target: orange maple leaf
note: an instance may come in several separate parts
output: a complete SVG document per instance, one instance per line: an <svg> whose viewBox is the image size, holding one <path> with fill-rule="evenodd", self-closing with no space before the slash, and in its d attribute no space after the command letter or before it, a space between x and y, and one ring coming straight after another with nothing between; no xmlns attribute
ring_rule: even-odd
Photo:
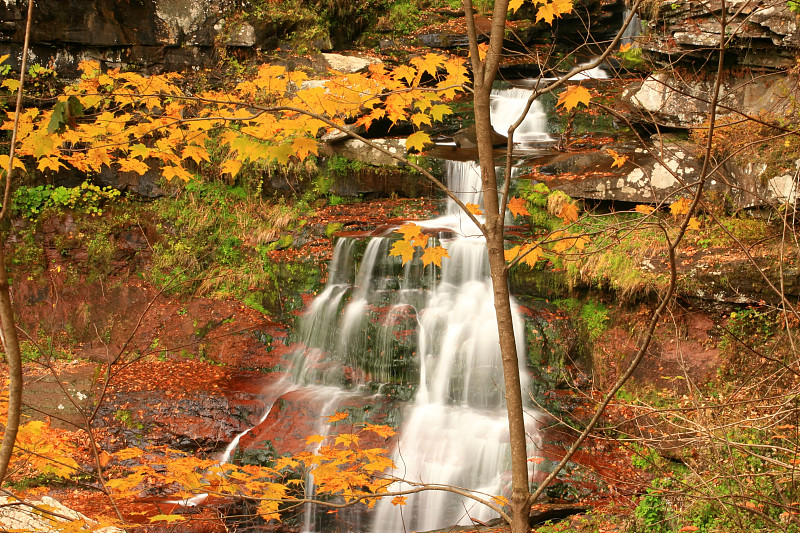
<svg viewBox="0 0 800 533"><path fill-rule="evenodd" d="M527 209L527 200L517 197L512 197L508 202L507 209L516 217L522 215L530 216L530 213Z"/></svg>
<svg viewBox="0 0 800 533"><path fill-rule="evenodd" d="M471 203L467 203L466 206L467 210L471 213L475 215L483 215L483 213L479 206L476 204Z"/></svg>
<svg viewBox="0 0 800 533"><path fill-rule="evenodd" d="M401 505L405 505L406 503L407 497L403 496L395 496L391 501L392 505L396 506Z"/></svg>
<svg viewBox="0 0 800 533"><path fill-rule="evenodd" d="M610 149L606 149L607 153L612 156L613 160L611 167L622 167L628 159L628 156L624 155L620 155L619 153L614 150Z"/></svg>
<svg viewBox="0 0 800 533"><path fill-rule="evenodd" d="M641 213L645 214L649 214L655 211L655 208L651 206L645 205L640 204L635 207L635 211Z"/></svg>
<svg viewBox="0 0 800 533"><path fill-rule="evenodd" d="M565 223L571 223L577 221L579 216L577 207L571 203L564 203L561 207L557 215L559 217L563 219Z"/></svg>
<svg viewBox="0 0 800 533"><path fill-rule="evenodd" d="M437 266L441 267L442 258L449 257L449 255L446 249L440 246L431 247L425 248L423 254L421 258L424 266L426 266L433 262Z"/></svg>
<svg viewBox="0 0 800 533"><path fill-rule="evenodd" d="M579 85L571 86L565 91L560 94L557 104L563 106L565 110L570 111L578 105L581 104L588 106L591 99L591 95L588 89Z"/></svg>
<svg viewBox="0 0 800 533"><path fill-rule="evenodd" d="M630 50L632 46L632 42L628 42L621 45L618 51L621 53L624 53Z"/></svg>
<svg viewBox="0 0 800 533"><path fill-rule="evenodd" d="M329 416L326 420L327 423L334 423L345 419L349 417L349 413L345 411L343 412L338 412L333 415Z"/></svg>

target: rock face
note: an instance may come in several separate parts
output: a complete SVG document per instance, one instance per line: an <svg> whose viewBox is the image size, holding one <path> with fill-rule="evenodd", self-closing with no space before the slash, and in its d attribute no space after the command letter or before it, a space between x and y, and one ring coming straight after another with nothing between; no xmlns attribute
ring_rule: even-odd
<svg viewBox="0 0 800 533"><path fill-rule="evenodd" d="M614 166L614 157L604 151L560 155L541 159L535 178L553 189L560 190L573 197L650 204L688 195L692 189L685 188L696 182L703 164L696 156L697 146L676 137L665 135L654 139L647 149L615 145L606 147L628 158L620 165ZM794 202L797 197L794 175L789 174L763 179L758 171L764 169L756 163L743 167L730 162L711 177L706 186L707 192L724 199L735 209Z"/></svg>
<svg viewBox="0 0 800 533"><path fill-rule="evenodd" d="M699 126L708 120L710 109L709 99L714 85L714 80L710 78L703 78L690 81L680 78L669 71L660 71L649 76L641 83L628 87L621 97L634 111L634 119L644 123L655 122L663 126L682 128ZM753 73L745 77L738 77L727 76L721 86L719 115L725 115L734 110L753 116L766 112L780 116L792 105L790 99L785 97L796 87L797 80L782 73L765 74L761 73Z"/></svg>
<svg viewBox="0 0 800 533"><path fill-rule="evenodd" d="M658 3L655 11L644 15L645 31L636 41L650 63L666 67L625 91L623 98L633 110L632 118L637 121L678 128L695 127L707 120L714 74L719 59L717 50L722 32L726 34L725 73L720 94L719 115L738 111L750 115L767 112L781 117L791 103L787 97L797 85L796 76L787 75L784 71L794 66L800 45L800 30L797 17L782 0L767 0L763 2L736 0L724 4L726 25L724 31L720 23L723 8L720 2L708 2L667 0Z"/></svg>
<svg viewBox="0 0 800 533"><path fill-rule="evenodd" d="M724 3L726 25L725 32L729 39L726 51L726 65L731 66L777 69L791 68L795 63L795 55L800 45L800 31L796 15L783 0L768 0L761 2L750 0L733 0ZM679 61L685 64L693 62L699 65L716 66L716 60L713 48L717 47L722 29L720 22L723 7L719 1L710 2L667 0L659 3L656 12L650 15L646 35L638 42L650 58L663 64L672 65Z"/></svg>

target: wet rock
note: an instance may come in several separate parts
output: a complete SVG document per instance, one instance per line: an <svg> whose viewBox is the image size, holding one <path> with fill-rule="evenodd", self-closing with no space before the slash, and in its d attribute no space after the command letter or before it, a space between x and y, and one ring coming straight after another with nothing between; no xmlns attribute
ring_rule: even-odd
<svg viewBox="0 0 800 533"><path fill-rule="evenodd" d="M477 148L477 133L474 125L457 131L453 136L453 139L457 146L461 148ZM507 137L493 130L492 131L492 142L493 146L505 146L508 141Z"/></svg>
<svg viewBox="0 0 800 533"><path fill-rule="evenodd" d="M44 496L38 501L33 501L29 504L42 508L49 509L56 514L46 515L40 511L36 511L23 505L17 505L18 500L3 496L0 500L0 525L6 531L35 531L41 533L63 531L67 521L84 521L89 524L94 523L85 516L63 505L52 497ZM111 526L93 529L99 533L123 533L124 530Z"/></svg>
<svg viewBox="0 0 800 533"><path fill-rule="evenodd" d="M321 434L328 435L341 431L335 425L329 428L324 419L338 412L347 410L350 414L349 418L341 423L344 431L350 431L352 424L364 421L375 424L396 425L398 408L396 403L381 396L368 396L356 393L348 393L333 387L305 387L282 395L275 403L267 418L241 438L239 445L242 454L246 457L257 455L260 449L272 457L297 453L308 448L307 437ZM378 447L391 449L394 441L381 438L368 432L360 443L362 448Z"/></svg>
<svg viewBox="0 0 800 533"><path fill-rule="evenodd" d="M396 155L401 158L404 158L406 154L405 139L377 139L372 141L377 147L373 147L358 139L350 139L345 141L326 145L321 148L324 154L330 156L336 155L375 166L384 166L397 167L403 164L391 155Z"/></svg>

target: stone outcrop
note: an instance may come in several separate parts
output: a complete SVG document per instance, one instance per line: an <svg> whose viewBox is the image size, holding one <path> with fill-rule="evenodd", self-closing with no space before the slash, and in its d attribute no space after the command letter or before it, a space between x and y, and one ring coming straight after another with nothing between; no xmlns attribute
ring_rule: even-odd
<svg viewBox="0 0 800 533"><path fill-rule="evenodd" d="M655 137L647 150L619 144L605 147L627 158L621 165L614 165L614 159L608 151L597 151L544 157L533 161L541 165L536 168L535 179L543 182L552 189L560 190L575 198L581 198L651 204L665 201L669 203L680 196L688 196L701 171L702 162L697 156L697 146L673 136ZM798 198L794 174L788 174L769 177L761 176L762 166L755 164L743 166L730 162L712 175L706 185L706 192L724 199L731 207L736 209L794 202ZM800 169L800 159L795 164Z"/></svg>
<svg viewBox="0 0 800 533"><path fill-rule="evenodd" d="M726 25L725 34L728 39L726 51L726 66L779 69L793 68L800 41L800 29L796 15L783 0L732 0L724 3ZM645 35L638 39L639 46L646 52L648 58L664 65L673 66L678 62L687 65L692 63L703 68L715 67L717 58L714 48L718 46L722 29L720 22L723 8L720 1L704 2L697 1L667 0L659 3L655 13L649 14Z"/></svg>
<svg viewBox="0 0 800 533"><path fill-rule="evenodd" d="M797 87L797 78L784 72L796 65L796 57L800 48L800 28L797 17L784 0L768 0L761 2L750 0L735 0L724 4L726 26L721 26L723 5L719 2L666 0L659 3L653 12L644 14L644 32L635 40L646 60L660 68L643 82L629 87L621 97L632 109L630 117L635 121L679 128L695 127L707 120L715 73L719 59L718 47L723 30L726 36L725 69L718 111L720 115L736 112L752 115L765 112L781 117L792 103L789 97Z"/></svg>
<svg viewBox="0 0 800 533"><path fill-rule="evenodd" d="M20 504L17 499L4 496L0 498L0 526L5 531L27 531L45 533L64 531L67 523L72 521L93 524L86 516L63 505L55 499L49 496L43 496L40 500L29 503L39 509ZM123 533L122 529L112 526L91 529L100 533ZM55 514L48 515L40 509L45 509Z"/></svg>

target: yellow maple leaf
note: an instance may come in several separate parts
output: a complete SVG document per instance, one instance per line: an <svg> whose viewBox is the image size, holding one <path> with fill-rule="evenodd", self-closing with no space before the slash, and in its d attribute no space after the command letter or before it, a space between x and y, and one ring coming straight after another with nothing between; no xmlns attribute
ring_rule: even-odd
<svg viewBox="0 0 800 533"><path fill-rule="evenodd" d="M478 48L479 61L484 61L488 52L489 48L489 44L487 43L480 43L477 48Z"/></svg>
<svg viewBox="0 0 800 533"><path fill-rule="evenodd" d="M504 251L504 255L506 262L510 262L514 260L519 254L521 249L521 245L517 245Z"/></svg>
<svg viewBox="0 0 800 533"><path fill-rule="evenodd" d="M417 79L419 79L422 74L427 73L431 74L432 76L436 76L438 69L444 65L445 60L443 56L435 53L427 53L425 56L412 58L410 62L413 65L418 69Z"/></svg>
<svg viewBox="0 0 800 533"><path fill-rule="evenodd" d="M517 197L512 197L508 202L507 209L516 217L522 215L530 216L530 213L527 209L527 202L525 199Z"/></svg>
<svg viewBox="0 0 800 533"><path fill-rule="evenodd" d="M568 202L562 205L557 215L559 217L563 219L565 223L571 223L577 221L579 216L577 207L573 204Z"/></svg>
<svg viewBox="0 0 800 533"><path fill-rule="evenodd" d="M622 167L628 160L628 156L624 155L620 155L619 153L614 150L610 149L606 149L606 152L614 159L611 166L612 168L617 167Z"/></svg>
<svg viewBox="0 0 800 533"><path fill-rule="evenodd" d="M421 258L424 266L428 266L431 262L437 266L441 267L441 262L443 258L450 257L446 249L440 246L432 246L424 249L423 254Z"/></svg>
<svg viewBox="0 0 800 533"><path fill-rule="evenodd" d="M238 174L242 166L242 162L236 159L229 159L224 162L220 165L220 170L222 174L229 174L234 177Z"/></svg>
<svg viewBox="0 0 800 533"><path fill-rule="evenodd" d="M317 155L318 151L318 144L315 139L307 137L297 137L292 143L292 149L297 157L302 160L306 159L310 154Z"/></svg>
<svg viewBox="0 0 800 533"><path fill-rule="evenodd" d="M559 18L564 14L570 13L573 9L573 5L572 0L552 0L547 2L539 0L539 6L537 11L536 22L543 20L551 26L554 18Z"/></svg>
<svg viewBox="0 0 800 533"><path fill-rule="evenodd" d="M521 7L524 2L524 0L510 0L508 6L508 10L513 13L519 9Z"/></svg>
<svg viewBox="0 0 800 533"><path fill-rule="evenodd" d="M507 498L502 496L493 496L492 499L494 502L502 506L505 506L509 504L509 502Z"/></svg>
<svg viewBox="0 0 800 533"><path fill-rule="evenodd" d="M144 162L138 159L129 159L118 159L117 162L119 166L119 170L123 172L134 172L140 175L144 175L148 171L150 170L149 166Z"/></svg>
<svg viewBox="0 0 800 533"><path fill-rule="evenodd" d="M578 105L581 104L588 106L591 99L591 95L588 89L579 85L572 85L565 91L560 94L557 104L563 106L565 110L570 111Z"/></svg>
<svg viewBox="0 0 800 533"><path fill-rule="evenodd" d="M466 206L467 210L471 213L475 215L483 215L483 213L479 205L471 203L467 203Z"/></svg>
<svg viewBox="0 0 800 533"><path fill-rule="evenodd" d="M641 204L636 206L634 210L637 212L645 214L649 214L655 211L654 207L647 205L643 205Z"/></svg>
<svg viewBox="0 0 800 533"><path fill-rule="evenodd" d="M421 226L411 223L406 223L394 231L403 235L403 240L407 241L410 245L422 247L426 246L430 237L422 233L423 228Z"/></svg>
<svg viewBox="0 0 800 533"><path fill-rule="evenodd" d="M411 120L413 124L417 127L419 127L424 124L428 125L432 125L431 118L430 116L424 113L420 112L421 113L416 113L411 116Z"/></svg>
<svg viewBox="0 0 800 533"><path fill-rule="evenodd" d="M317 444L322 442L325 438L324 436L318 435L313 435L306 437L305 441L307 445L308 444Z"/></svg>
<svg viewBox="0 0 800 533"><path fill-rule="evenodd" d="M160 514L154 516L149 519L150 522L154 522L163 521L169 523L181 521L185 521L185 517L181 515L170 514L168 515L164 514Z"/></svg>
<svg viewBox="0 0 800 533"><path fill-rule="evenodd" d="M443 104L437 104L432 106L430 110L430 114L434 121L440 122L444 116L452 114L452 110L449 105Z"/></svg>
<svg viewBox="0 0 800 533"><path fill-rule="evenodd" d="M531 244L526 244L521 248L520 253L521 257L519 261L526 264L531 268L535 267L537 261L541 258L543 254L543 250L538 246Z"/></svg>
<svg viewBox="0 0 800 533"><path fill-rule="evenodd" d="M421 131L419 131L412 134L406 139L405 144L407 150L413 150L422 151L428 144L433 144L429 135Z"/></svg>
<svg viewBox="0 0 800 533"><path fill-rule="evenodd" d="M683 215L688 214L691 201L689 198L682 198L670 204L670 210L673 216L677 218L679 215Z"/></svg>
<svg viewBox="0 0 800 533"><path fill-rule="evenodd" d="M341 444L345 446L357 445L360 439L358 435L353 433L345 433L336 435L335 444Z"/></svg>
<svg viewBox="0 0 800 533"><path fill-rule="evenodd" d="M700 230L701 227L700 222L697 218L693 217L691 217L687 226L687 230Z"/></svg>
<svg viewBox="0 0 800 533"><path fill-rule="evenodd" d="M54 157L45 157L40 159L38 164L37 169L41 171L49 169L54 171L58 171L61 168L65 166L58 158Z"/></svg>
<svg viewBox="0 0 800 533"><path fill-rule="evenodd" d="M396 256L401 257L403 265L412 260L415 252L415 248L408 241L404 240L398 240L393 244L389 254L391 256Z"/></svg>

